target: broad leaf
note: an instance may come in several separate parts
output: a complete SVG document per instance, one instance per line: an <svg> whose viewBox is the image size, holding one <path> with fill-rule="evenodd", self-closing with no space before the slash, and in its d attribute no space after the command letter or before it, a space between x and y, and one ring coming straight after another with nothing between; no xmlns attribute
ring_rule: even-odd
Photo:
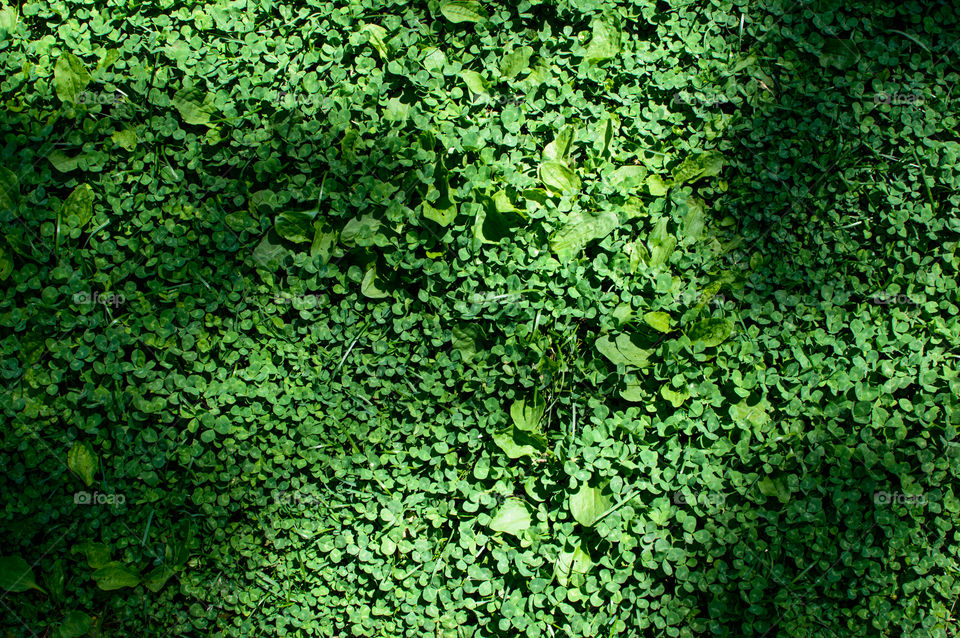
<svg viewBox="0 0 960 638"><path fill-rule="evenodd" d="M593 565L592 560L588 553L583 550L582 543L570 552L565 548L558 556L554 573L560 585L566 587L570 579L575 575L585 575L589 572Z"/></svg>
<svg viewBox="0 0 960 638"><path fill-rule="evenodd" d="M105 544L92 541L86 541L77 546L77 550L83 553L86 559L88 566L94 569L98 569L111 563L110 548Z"/></svg>
<svg viewBox="0 0 960 638"><path fill-rule="evenodd" d="M75 170L78 166L78 161L81 155L71 157L62 151L56 150L47 155L47 159L56 170L63 173L69 172Z"/></svg>
<svg viewBox="0 0 960 638"><path fill-rule="evenodd" d="M531 516L526 506L518 499L511 498L506 500L489 523L490 529L496 532L500 532L515 535L531 527Z"/></svg>
<svg viewBox="0 0 960 638"><path fill-rule="evenodd" d="M689 182L693 182L701 178L706 177L719 175L723 165L723 156L718 152L714 151L710 151L686 158L673 172L673 179L674 185L681 185Z"/></svg>
<svg viewBox="0 0 960 638"><path fill-rule="evenodd" d="M98 466L98 459L89 444L78 442L74 443L67 455L67 467L82 479L86 486L91 486L94 480L96 470Z"/></svg>
<svg viewBox="0 0 960 638"><path fill-rule="evenodd" d="M530 58L533 53L533 48L527 46L523 46L504 56L501 61L500 66L500 77L507 80L512 79L522 72L529 68L529 62Z"/></svg>
<svg viewBox="0 0 960 638"><path fill-rule="evenodd" d="M576 521L587 527L592 526L613 504L600 488L590 486L586 483L582 483L578 492L570 497L569 505L571 513Z"/></svg>
<svg viewBox="0 0 960 638"><path fill-rule="evenodd" d="M470 22L474 23L483 21L483 17L480 13L480 3L475 0L445 0L440 3L439 10L444 17L451 22L455 23Z"/></svg>
<svg viewBox="0 0 960 638"><path fill-rule="evenodd" d="M648 239L650 257L647 264L651 267L657 267L666 264L673 252L676 246L676 238L667 231L667 218L662 218L654 228Z"/></svg>
<svg viewBox="0 0 960 638"><path fill-rule="evenodd" d="M140 575L134 570L126 566L119 562L113 562L95 571L92 576L97 585L101 590L108 591L114 590L126 587L134 587L141 582Z"/></svg>
<svg viewBox="0 0 960 638"><path fill-rule="evenodd" d="M670 185L664 182L664 180L658 175L653 175L647 176L646 185L651 195L655 197L661 197L666 195L669 191Z"/></svg>
<svg viewBox="0 0 960 638"><path fill-rule="evenodd" d="M86 635L92 629L93 620L88 614L75 610L67 613L65 617L61 622L59 628L59 634L60 638L79 638Z"/></svg>
<svg viewBox="0 0 960 638"><path fill-rule="evenodd" d="M475 71L465 70L460 73L460 75L471 92L478 94L486 94L488 93L486 81L483 78L481 74Z"/></svg>
<svg viewBox="0 0 960 638"><path fill-rule="evenodd" d="M88 85L92 78L82 61L76 56L69 52L65 52L60 55L54 68L54 88L59 99L65 103L76 103L78 97Z"/></svg>
<svg viewBox="0 0 960 638"><path fill-rule="evenodd" d="M254 250L251 256L252 261L258 266L266 270L271 271L278 268L284 256L290 251L283 245L280 237L275 232L271 231L266 234Z"/></svg>
<svg viewBox="0 0 960 638"><path fill-rule="evenodd" d="M648 312L644 314L644 320L649 326L662 333L667 333L671 331L670 325L671 319L669 314L661 311L657 311L653 312Z"/></svg>
<svg viewBox="0 0 960 638"><path fill-rule="evenodd" d="M367 213L359 218L354 218L348 221L340 233L340 241L344 246L351 247L358 245L363 246L372 245L374 237L382 222L371 214Z"/></svg>
<svg viewBox="0 0 960 638"><path fill-rule="evenodd" d="M501 448L508 457L514 459L521 458L525 456L536 456L546 450L548 442L545 437L538 433L521 430L512 425L505 429L494 433L492 437L496 445Z"/></svg>
<svg viewBox="0 0 960 638"><path fill-rule="evenodd" d="M4 167L0 167L0 211L15 209L20 197L19 180L13 172Z"/></svg>
<svg viewBox="0 0 960 638"><path fill-rule="evenodd" d="M143 580L143 583L147 589L153 592L157 592L161 590L167 581L176 574L176 570L165 564L163 564L152 569Z"/></svg>
<svg viewBox="0 0 960 638"><path fill-rule="evenodd" d="M522 399L514 401L510 409L510 413L514 424L518 429L530 432L539 432L538 426L545 412L546 405L543 399L539 397L535 400Z"/></svg>
<svg viewBox="0 0 960 638"><path fill-rule="evenodd" d="M372 299L379 299L389 297L390 293L380 287L381 283L378 280L376 265L371 265L365 272L364 276L361 283L361 293L365 296Z"/></svg>
<svg viewBox="0 0 960 638"><path fill-rule="evenodd" d="M688 336L692 342L700 342L709 347L715 347L727 339L733 332L734 324L727 319L717 318L709 318L699 322L693 326L688 334Z"/></svg>
<svg viewBox="0 0 960 638"><path fill-rule="evenodd" d="M555 161L565 164L569 161L574 136L575 132L572 126L566 125L556 135L554 139L543 148L542 157L543 162Z"/></svg>
<svg viewBox="0 0 960 638"><path fill-rule="evenodd" d="M649 363L649 357L653 351L641 348L635 345L628 334L624 333L616 337L615 341L607 334L596 341L598 350L614 364L621 364L642 369L647 367Z"/></svg>
<svg viewBox="0 0 960 638"><path fill-rule="evenodd" d="M547 188L557 193L574 193L579 191L581 187L581 182L575 171L571 169L564 163L557 161L547 161L540 165L539 171L540 179Z"/></svg>
<svg viewBox="0 0 960 638"><path fill-rule="evenodd" d="M31 589L35 589L43 592L44 590L37 585L34 576L31 566L19 555L0 557L0 589L9 592L22 592Z"/></svg>
<svg viewBox="0 0 960 638"><path fill-rule="evenodd" d="M313 240L316 231L313 225L313 219L315 216L315 212L290 211L281 213L276 217L275 224L276 233L286 240L299 243L310 242Z"/></svg>
<svg viewBox="0 0 960 638"><path fill-rule="evenodd" d="M81 184L75 188L63 203L61 211L63 218L68 219L73 215L79 220L78 227L82 228L89 222L93 215L93 204L94 198L93 189L88 184Z"/></svg>
<svg viewBox="0 0 960 638"><path fill-rule="evenodd" d="M365 24L361 29L362 32L367 34L371 45L377 52L380 57L384 61L388 59L388 51L386 43L387 33L386 29L376 24Z"/></svg>
<svg viewBox="0 0 960 638"><path fill-rule="evenodd" d="M556 253L559 260L564 263L575 257L592 241L604 238L616 228L619 222L616 214L610 211L602 211L595 214L578 212L569 216L561 229L557 231L549 241L550 249Z"/></svg>
<svg viewBox="0 0 960 638"><path fill-rule="evenodd" d="M183 88L174 95L172 101L174 106L179 112L184 122L193 125L210 125L210 117L215 111L212 102L212 97L197 87Z"/></svg>
<svg viewBox="0 0 960 638"><path fill-rule="evenodd" d="M480 337L481 329L479 325L473 324L463 326L454 326L452 329L452 341L454 349L461 353L461 359L468 364L474 357L477 351L477 341Z"/></svg>
<svg viewBox="0 0 960 638"><path fill-rule="evenodd" d="M592 29L592 36L585 55L585 60L590 63L595 63L615 57L621 52L621 35L618 26L605 19L598 19L593 20Z"/></svg>

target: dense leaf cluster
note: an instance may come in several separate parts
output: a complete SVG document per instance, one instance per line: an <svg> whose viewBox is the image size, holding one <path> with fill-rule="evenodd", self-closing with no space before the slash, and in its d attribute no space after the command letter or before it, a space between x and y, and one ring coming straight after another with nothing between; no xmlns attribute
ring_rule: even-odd
<svg viewBox="0 0 960 638"><path fill-rule="evenodd" d="M0 613L9 635L96 636L936 636L955 636L960 563L958 304L957 14L951 2L680 0L356 1L217 0L213 1L0 0L0 377L2 487Z"/></svg>

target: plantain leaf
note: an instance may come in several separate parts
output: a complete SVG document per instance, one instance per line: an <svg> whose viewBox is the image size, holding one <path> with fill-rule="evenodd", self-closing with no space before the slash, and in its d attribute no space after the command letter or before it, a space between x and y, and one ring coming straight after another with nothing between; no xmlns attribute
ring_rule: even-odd
<svg viewBox="0 0 960 638"><path fill-rule="evenodd" d="M63 218L67 219L74 215L79 221L78 227L83 228L89 222L93 215L93 206L94 196L92 187L87 184L81 184L74 189L64 202L61 209L61 214Z"/></svg>
<svg viewBox="0 0 960 638"><path fill-rule="evenodd" d="M531 527L531 516L526 506L518 499L510 498L505 501L489 524L490 529L494 531L514 535L518 535L523 531Z"/></svg>
<svg viewBox="0 0 960 638"><path fill-rule="evenodd" d="M19 555L8 556L0 557L0 589L9 592L17 593L33 589L46 593L42 588L37 585L35 579L31 566Z"/></svg>
<svg viewBox="0 0 960 638"><path fill-rule="evenodd" d="M119 562L114 561L105 566L98 569L91 575L100 590L109 591L127 587L134 587L140 583L141 579L138 572L126 566Z"/></svg>
<svg viewBox="0 0 960 638"><path fill-rule="evenodd" d="M456 23L470 22L474 23L483 21L484 19L480 12L480 3L475 0L447 0L440 3L439 10L444 17L451 22Z"/></svg>
<svg viewBox="0 0 960 638"><path fill-rule="evenodd" d="M574 193L579 191L581 187L579 176L565 164L558 161L548 161L541 164L539 170L540 179L547 188L557 193Z"/></svg>
<svg viewBox="0 0 960 638"><path fill-rule="evenodd" d="M59 99L65 103L76 103L78 97L88 85L92 78L82 61L75 55L69 52L65 52L60 55L54 68L54 88Z"/></svg>
<svg viewBox="0 0 960 638"><path fill-rule="evenodd" d="M649 326L662 333L667 333L671 331L670 325L671 319L669 314L659 311L654 312L648 312L644 314L644 320Z"/></svg>
<svg viewBox="0 0 960 638"><path fill-rule="evenodd" d="M174 106L179 112L184 122L193 125L205 125L210 126L211 115L215 112L215 108L212 104L212 97L197 87L183 88L174 95L172 101Z"/></svg>
<svg viewBox="0 0 960 638"><path fill-rule="evenodd" d="M14 210L20 198L19 179L13 172L4 167L0 167L0 211Z"/></svg>
<svg viewBox="0 0 960 638"><path fill-rule="evenodd" d="M732 334L734 325L729 320L721 318L709 318L699 322L692 327L688 335L692 342L699 342L708 347L715 347L727 339Z"/></svg>
<svg viewBox="0 0 960 638"><path fill-rule="evenodd" d="M583 212L578 212L569 216L563 226L553 236L549 242L549 246L561 262L566 262L578 255L591 241L604 238L614 230L619 224L617 215L610 211L602 211L596 214Z"/></svg>
<svg viewBox="0 0 960 638"><path fill-rule="evenodd" d="M78 441L74 443L67 455L67 465L69 469L79 476L88 487L92 485L98 465L98 459L91 447L88 443L82 443Z"/></svg>
<svg viewBox="0 0 960 638"><path fill-rule="evenodd" d="M570 497L569 508L575 520L586 527L590 527L611 507L612 503L599 487L592 487L583 482L578 492Z"/></svg>

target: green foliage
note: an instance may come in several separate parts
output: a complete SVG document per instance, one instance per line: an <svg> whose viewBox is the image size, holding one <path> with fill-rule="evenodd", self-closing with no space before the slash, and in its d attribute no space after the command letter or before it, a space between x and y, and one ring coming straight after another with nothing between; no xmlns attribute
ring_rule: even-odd
<svg viewBox="0 0 960 638"><path fill-rule="evenodd" d="M952 637L960 588L958 409L960 144L956 131L956 12L949 3L569 2L114 2L27 0L0 5L0 84L4 137L0 150L0 399L4 553L0 566L4 629L14 636L871 636Z"/></svg>

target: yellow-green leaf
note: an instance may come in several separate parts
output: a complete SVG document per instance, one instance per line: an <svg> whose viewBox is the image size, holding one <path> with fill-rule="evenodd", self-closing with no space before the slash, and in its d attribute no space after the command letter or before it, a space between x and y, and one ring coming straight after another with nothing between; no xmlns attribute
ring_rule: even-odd
<svg viewBox="0 0 960 638"><path fill-rule="evenodd" d="M490 529L496 532L500 532L514 535L518 535L524 530L530 528L532 522L530 514L523 502L518 499L511 498L506 500L492 519L489 524Z"/></svg>
<svg viewBox="0 0 960 638"><path fill-rule="evenodd" d="M578 492L570 497L569 507L574 519L582 525L590 527L611 507L612 503L599 487L591 487L584 482Z"/></svg>
<svg viewBox="0 0 960 638"><path fill-rule="evenodd" d="M68 468L80 477L87 486L91 486L93 482L98 464L98 459L89 444L78 442L74 443L67 455L67 464Z"/></svg>
<svg viewBox="0 0 960 638"><path fill-rule="evenodd" d="M548 161L541 164L539 171L541 180L548 189L558 193L574 193L579 191L581 186L581 182L577 174L564 163L557 161Z"/></svg>
<svg viewBox="0 0 960 638"><path fill-rule="evenodd" d="M648 312L644 314L644 320L649 326L662 333L667 333L671 331L670 325L671 319L669 314L661 311L656 311L652 312Z"/></svg>
<svg viewBox="0 0 960 638"><path fill-rule="evenodd" d="M19 182L18 177L11 171L4 167L0 167L0 211L15 209L20 197Z"/></svg>
<svg viewBox="0 0 960 638"><path fill-rule="evenodd" d="M617 227L619 222L616 214L611 211L602 211L595 214L591 213L579 212L571 214L561 228L551 237L549 244L551 249L561 262L566 262L576 256L592 241L604 238Z"/></svg>
<svg viewBox="0 0 960 638"><path fill-rule="evenodd" d="M483 17L480 13L480 3L475 0L448 0L440 3L439 10L444 17L451 22L455 23L470 22L474 23L483 21Z"/></svg>
<svg viewBox="0 0 960 638"><path fill-rule="evenodd" d="M388 60L388 51L386 43L387 31L381 26L374 24L366 24L360 30L367 34L371 45L377 52L382 60Z"/></svg>
<svg viewBox="0 0 960 638"><path fill-rule="evenodd" d="M60 55L54 68L54 87L57 95L63 103L76 103L78 97L84 90L92 79L83 62L76 56L69 52L65 52Z"/></svg>
<svg viewBox="0 0 960 638"><path fill-rule="evenodd" d="M64 219L68 219L74 215L79 221L78 227L82 228L89 222L93 215L93 209L94 195L92 187L87 184L81 184L74 189L64 202L61 210L61 214Z"/></svg>
<svg viewBox="0 0 960 638"><path fill-rule="evenodd" d="M127 127L115 132L111 135L111 139L118 145L128 151L133 151L137 145L138 137L135 129L131 127Z"/></svg>
<svg viewBox="0 0 960 638"><path fill-rule="evenodd" d="M211 96L197 87L183 88L175 94L172 100L173 104L180 114L185 123L193 125L209 125L211 115L215 112Z"/></svg>
<svg viewBox="0 0 960 638"><path fill-rule="evenodd" d="M710 318L699 322L692 327L688 335L692 342L700 342L709 347L715 347L727 339L733 333L734 324L728 320L720 318Z"/></svg>

